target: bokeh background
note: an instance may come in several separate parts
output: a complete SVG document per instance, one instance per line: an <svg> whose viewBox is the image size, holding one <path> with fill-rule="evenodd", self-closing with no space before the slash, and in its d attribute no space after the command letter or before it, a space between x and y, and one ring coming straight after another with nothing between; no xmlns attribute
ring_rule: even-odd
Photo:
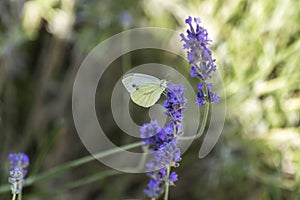
<svg viewBox="0 0 300 200"><path fill-rule="evenodd" d="M208 30L212 43L211 48L223 79L227 96L227 115L223 132L213 151L205 159L199 159L198 155L201 139L196 140L184 155L180 167L175 170L179 173L179 181L170 191L170 199L189 199L193 200L208 199L300 199L300 54L300 4L298 0L163 0L120 1L100 0L2 0L0 4L0 161L0 199L10 199L10 194L7 182L9 167L7 156L10 152L25 152L30 156L29 183L24 189L24 199L92 200L121 199L145 199L142 189L146 186L148 179L144 174L117 173L97 161L92 161L76 167L63 167L47 175L42 175L69 162L89 155L77 136L72 117L71 104L71 97L74 78L81 63L87 54L98 44L111 36L127 29L150 26L167 28L183 32L187 27L184 23L186 16L197 16L202 18L203 24ZM172 56L161 56L160 52L145 51L123 56L115 66L123 66L122 69L112 68L107 77L121 78L123 72L140 63L149 61L173 60ZM101 119L108 132L108 136L118 145L130 144L131 140L119 133L107 109L107 118ZM105 107L105 100L97 99L98 107ZM186 63L183 67L188 75L188 67ZM113 86L107 85L107 92ZM109 92L100 97L110 96Z"/></svg>

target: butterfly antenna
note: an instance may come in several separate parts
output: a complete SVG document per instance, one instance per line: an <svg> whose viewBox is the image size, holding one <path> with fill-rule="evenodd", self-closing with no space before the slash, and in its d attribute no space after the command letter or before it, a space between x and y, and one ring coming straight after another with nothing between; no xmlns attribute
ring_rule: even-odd
<svg viewBox="0 0 300 200"><path fill-rule="evenodd" d="M164 90L163 92L164 96L167 96L167 92Z"/></svg>

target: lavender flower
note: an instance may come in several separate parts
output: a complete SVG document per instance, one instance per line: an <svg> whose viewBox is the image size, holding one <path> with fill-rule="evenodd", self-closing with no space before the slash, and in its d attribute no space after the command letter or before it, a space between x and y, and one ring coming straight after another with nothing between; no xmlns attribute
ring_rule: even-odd
<svg viewBox="0 0 300 200"><path fill-rule="evenodd" d="M189 25L189 29L187 31L187 35L181 34L182 41L184 42L183 46L187 51L187 58L191 66L190 77L196 77L202 80L203 82L197 85L198 89L196 103L197 101L198 106L202 106L207 102L217 103L220 101L220 97L215 93L211 91L212 85L213 84L204 82L212 76L212 72L216 71L215 59L212 58L211 52L207 47L211 41L208 37L208 34L206 29L200 26L200 22L201 22L200 18L196 18L192 19L192 17L188 17L185 22ZM193 25L193 20L196 27L195 29Z"/></svg>
<svg viewBox="0 0 300 200"><path fill-rule="evenodd" d="M196 28L194 30L192 17L188 17L185 22L191 27L187 31L187 35L181 34L180 35L184 43L183 46L187 51L187 58L191 66L191 70L190 77L197 77L204 80L211 78L211 73L216 70L215 61L212 57L211 52L207 46L212 41L208 38L208 34L206 29L200 26L201 20L200 18L194 18L194 23L196 24Z"/></svg>
<svg viewBox="0 0 300 200"><path fill-rule="evenodd" d="M19 194L22 188L23 182L24 182L24 178L27 173L27 168L29 165L29 159L27 155L23 153L18 153L16 154L9 154L10 163L11 165L10 176L8 180L12 185L11 187L12 193L13 194Z"/></svg>
<svg viewBox="0 0 300 200"><path fill-rule="evenodd" d="M172 186L176 184L173 184L178 180L178 176L174 171L169 174L168 169L172 167L178 167L181 159L181 153L178 147L178 142L177 137L179 134L179 128L182 122L183 116L182 112L185 110L184 106L187 101L184 96L184 92L185 88L181 85L176 85L172 84L167 87L166 99L164 103L166 110L165 114L169 117L169 121L165 127L159 128L157 121L152 121L148 124L144 124L140 129L143 142L147 145L149 145L149 151L154 153L154 158L149 162L146 165L151 172L146 173L150 178L150 182L147 184L148 188L144 190L145 194L152 198L156 198L165 191L164 188L165 184ZM147 138L145 136L151 136Z"/></svg>

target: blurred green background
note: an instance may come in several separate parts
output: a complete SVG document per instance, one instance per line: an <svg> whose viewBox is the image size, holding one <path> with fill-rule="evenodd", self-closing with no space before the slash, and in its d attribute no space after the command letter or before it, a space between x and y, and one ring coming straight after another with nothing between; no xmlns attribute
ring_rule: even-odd
<svg viewBox="0 0 300 200"><path fill-rule="evenodd" d="M179 173L179 181L170 191L170 199L206 199L273 199L300 199L300 45L300 4L298 0L202 0L143 0L139 1L127 0L122 1L96 0L9 0L0 2L0 149L0 184L0 199L10 199L10 194L6 188L9 166L7 155L11 152L26 152L30 157L29 177L44 173L69 161L89 155L77 136L72 117L71 106L71 97L74 78L81 63L85 57L97 44L115 34L131 28L152 26L167 28L183 32L188 27L183 23L187 16L196 16L201 17L203 24L208 30L210 37L213 41L211 47L224 82L227 98L227 114L224 130L214 150L205 158L200 160L198 155L201 139L196 140L184 155L180 167L175 170ZM24 189L24 199L79 199L97 200L116 199L145 199L142 189L146 186L148 179L144 174L116 174L107 167L95 160L86 164L66 170L58 176L34 182ZM113 140L122 145L126 144L122 138L113 138L117 131L113 124L106 123ZM136 56L123 56L126 63L135 63L145 58ZM131 14L132 20L125 23L119 18L125 13ZM116 76L123 75L120 70Z"/></svg>

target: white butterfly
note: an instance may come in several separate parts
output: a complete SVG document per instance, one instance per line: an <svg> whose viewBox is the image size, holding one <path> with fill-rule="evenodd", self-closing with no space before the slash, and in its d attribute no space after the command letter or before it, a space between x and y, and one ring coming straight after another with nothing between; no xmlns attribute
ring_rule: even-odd
<svg viewBox="0 0 300 200"><path fill-rule="evenodd" d="M153 76L137 73L131 73L123 76L122 82L125 87L130 94L132 101L138 105L146 108L150 107L156 103L167 86L167 81L163 79L164 80L161 80Z"/></svg>

